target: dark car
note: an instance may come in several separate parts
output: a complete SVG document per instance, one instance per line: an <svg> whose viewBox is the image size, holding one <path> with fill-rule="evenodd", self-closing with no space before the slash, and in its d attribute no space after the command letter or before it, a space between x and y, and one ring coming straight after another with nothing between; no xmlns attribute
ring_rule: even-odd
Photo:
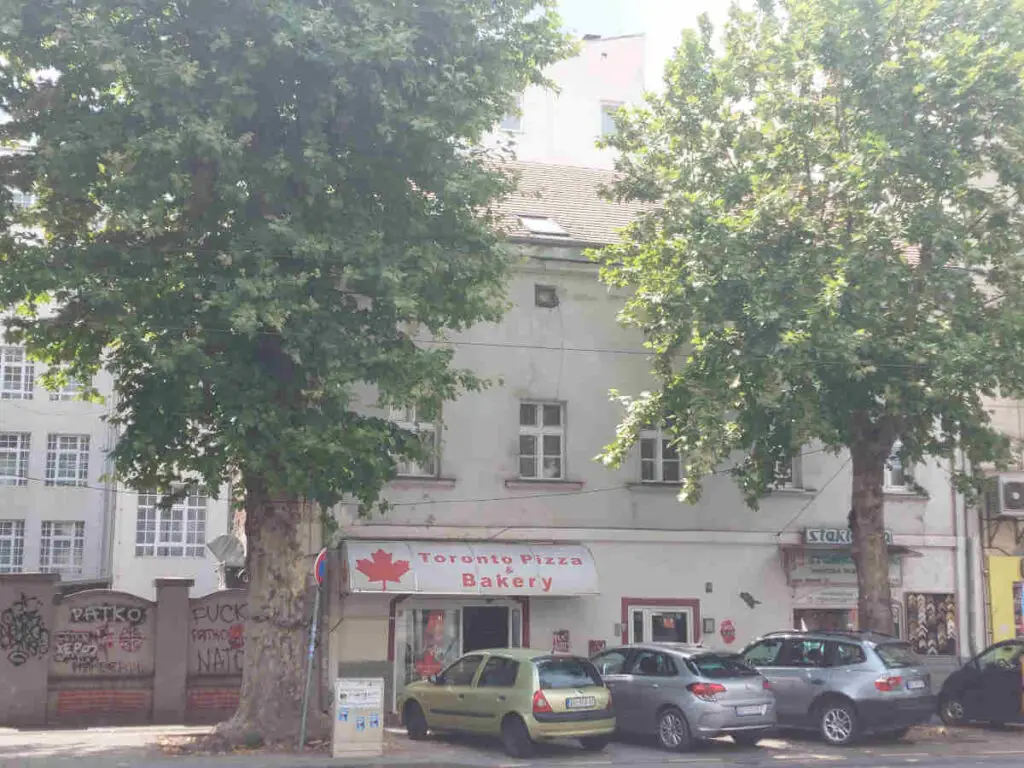
<svg viewBox="0 0 1024 768"><path fill-rule="evenodd" d="M971 722L982 722L994 724L1019 723L1024 722L1024 670L1021 663L1024 658L1024 637L994 644L947 678L939 694L939 715L948 726Z"/></svg>

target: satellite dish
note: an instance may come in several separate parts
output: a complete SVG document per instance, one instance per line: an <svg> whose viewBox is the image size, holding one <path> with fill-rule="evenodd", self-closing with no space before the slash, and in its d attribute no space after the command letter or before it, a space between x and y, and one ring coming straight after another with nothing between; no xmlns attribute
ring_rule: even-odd
<svg viewBox="0 0 1024 768"><path fill-rule="evenodd" d="M229 566L244 566L245 562L245 553L243 543L236 537L230 534L226 534L217 537L211 541L207 543L207 547L218 561Z"/></svg>

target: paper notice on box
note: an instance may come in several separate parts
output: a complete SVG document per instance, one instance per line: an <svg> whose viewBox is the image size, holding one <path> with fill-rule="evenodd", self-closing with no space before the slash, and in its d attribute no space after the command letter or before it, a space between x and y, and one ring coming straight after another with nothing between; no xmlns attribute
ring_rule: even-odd
<svg viewBox="0 0 1024 768"><path fill-rule="evenodd" d="M353 710L373 709L381 710L383 702L383 688L382 681L378 679L338 679L337 686L338 706Z"/></svg>

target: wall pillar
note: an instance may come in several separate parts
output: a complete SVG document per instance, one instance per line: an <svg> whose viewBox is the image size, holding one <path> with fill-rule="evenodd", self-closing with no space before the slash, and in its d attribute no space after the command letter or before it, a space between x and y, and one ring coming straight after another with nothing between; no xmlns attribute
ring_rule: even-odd
<svg viewBox="0 0 1024 768"><path fill-rule="evenodd" d="M58 574L0 574L0 726L42 726L46 723L50 653L55 652L56 640L54 633L54 599L59 578Z"/></svg>
<svg viewBox="0 0 1024 768"><path fill-rule="evenodd" d="M186 718L188 663L188 640L187 633L190 622L189 590L194 584L194 580L185 578L163 578L154 580L157 604L155 626L155 663L153 705L153 723L184 723Z"/></svg>

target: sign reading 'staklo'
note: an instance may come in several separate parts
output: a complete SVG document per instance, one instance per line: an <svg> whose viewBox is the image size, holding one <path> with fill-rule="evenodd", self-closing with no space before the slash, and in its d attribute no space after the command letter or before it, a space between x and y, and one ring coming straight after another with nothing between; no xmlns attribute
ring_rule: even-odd
<svg viewBox="0 0 1024 768"><path fill-rule="evenodd" d="M829 546L852 546L852 531L848 528L809 528L804 530L804 543L808 545ZM893 540L892 532L887 529L884 533L886 543L892 546Z"/></svg>
<svg viewBox="0 0 1024 768"><path fill-rule="evenodd" d="M349 591L438 594L517 595L559 595L566 596L598 593L598 581L593 556L583 545L545 545L475 542L458 543L413 541L350 541L345 544Z"/></svg>

